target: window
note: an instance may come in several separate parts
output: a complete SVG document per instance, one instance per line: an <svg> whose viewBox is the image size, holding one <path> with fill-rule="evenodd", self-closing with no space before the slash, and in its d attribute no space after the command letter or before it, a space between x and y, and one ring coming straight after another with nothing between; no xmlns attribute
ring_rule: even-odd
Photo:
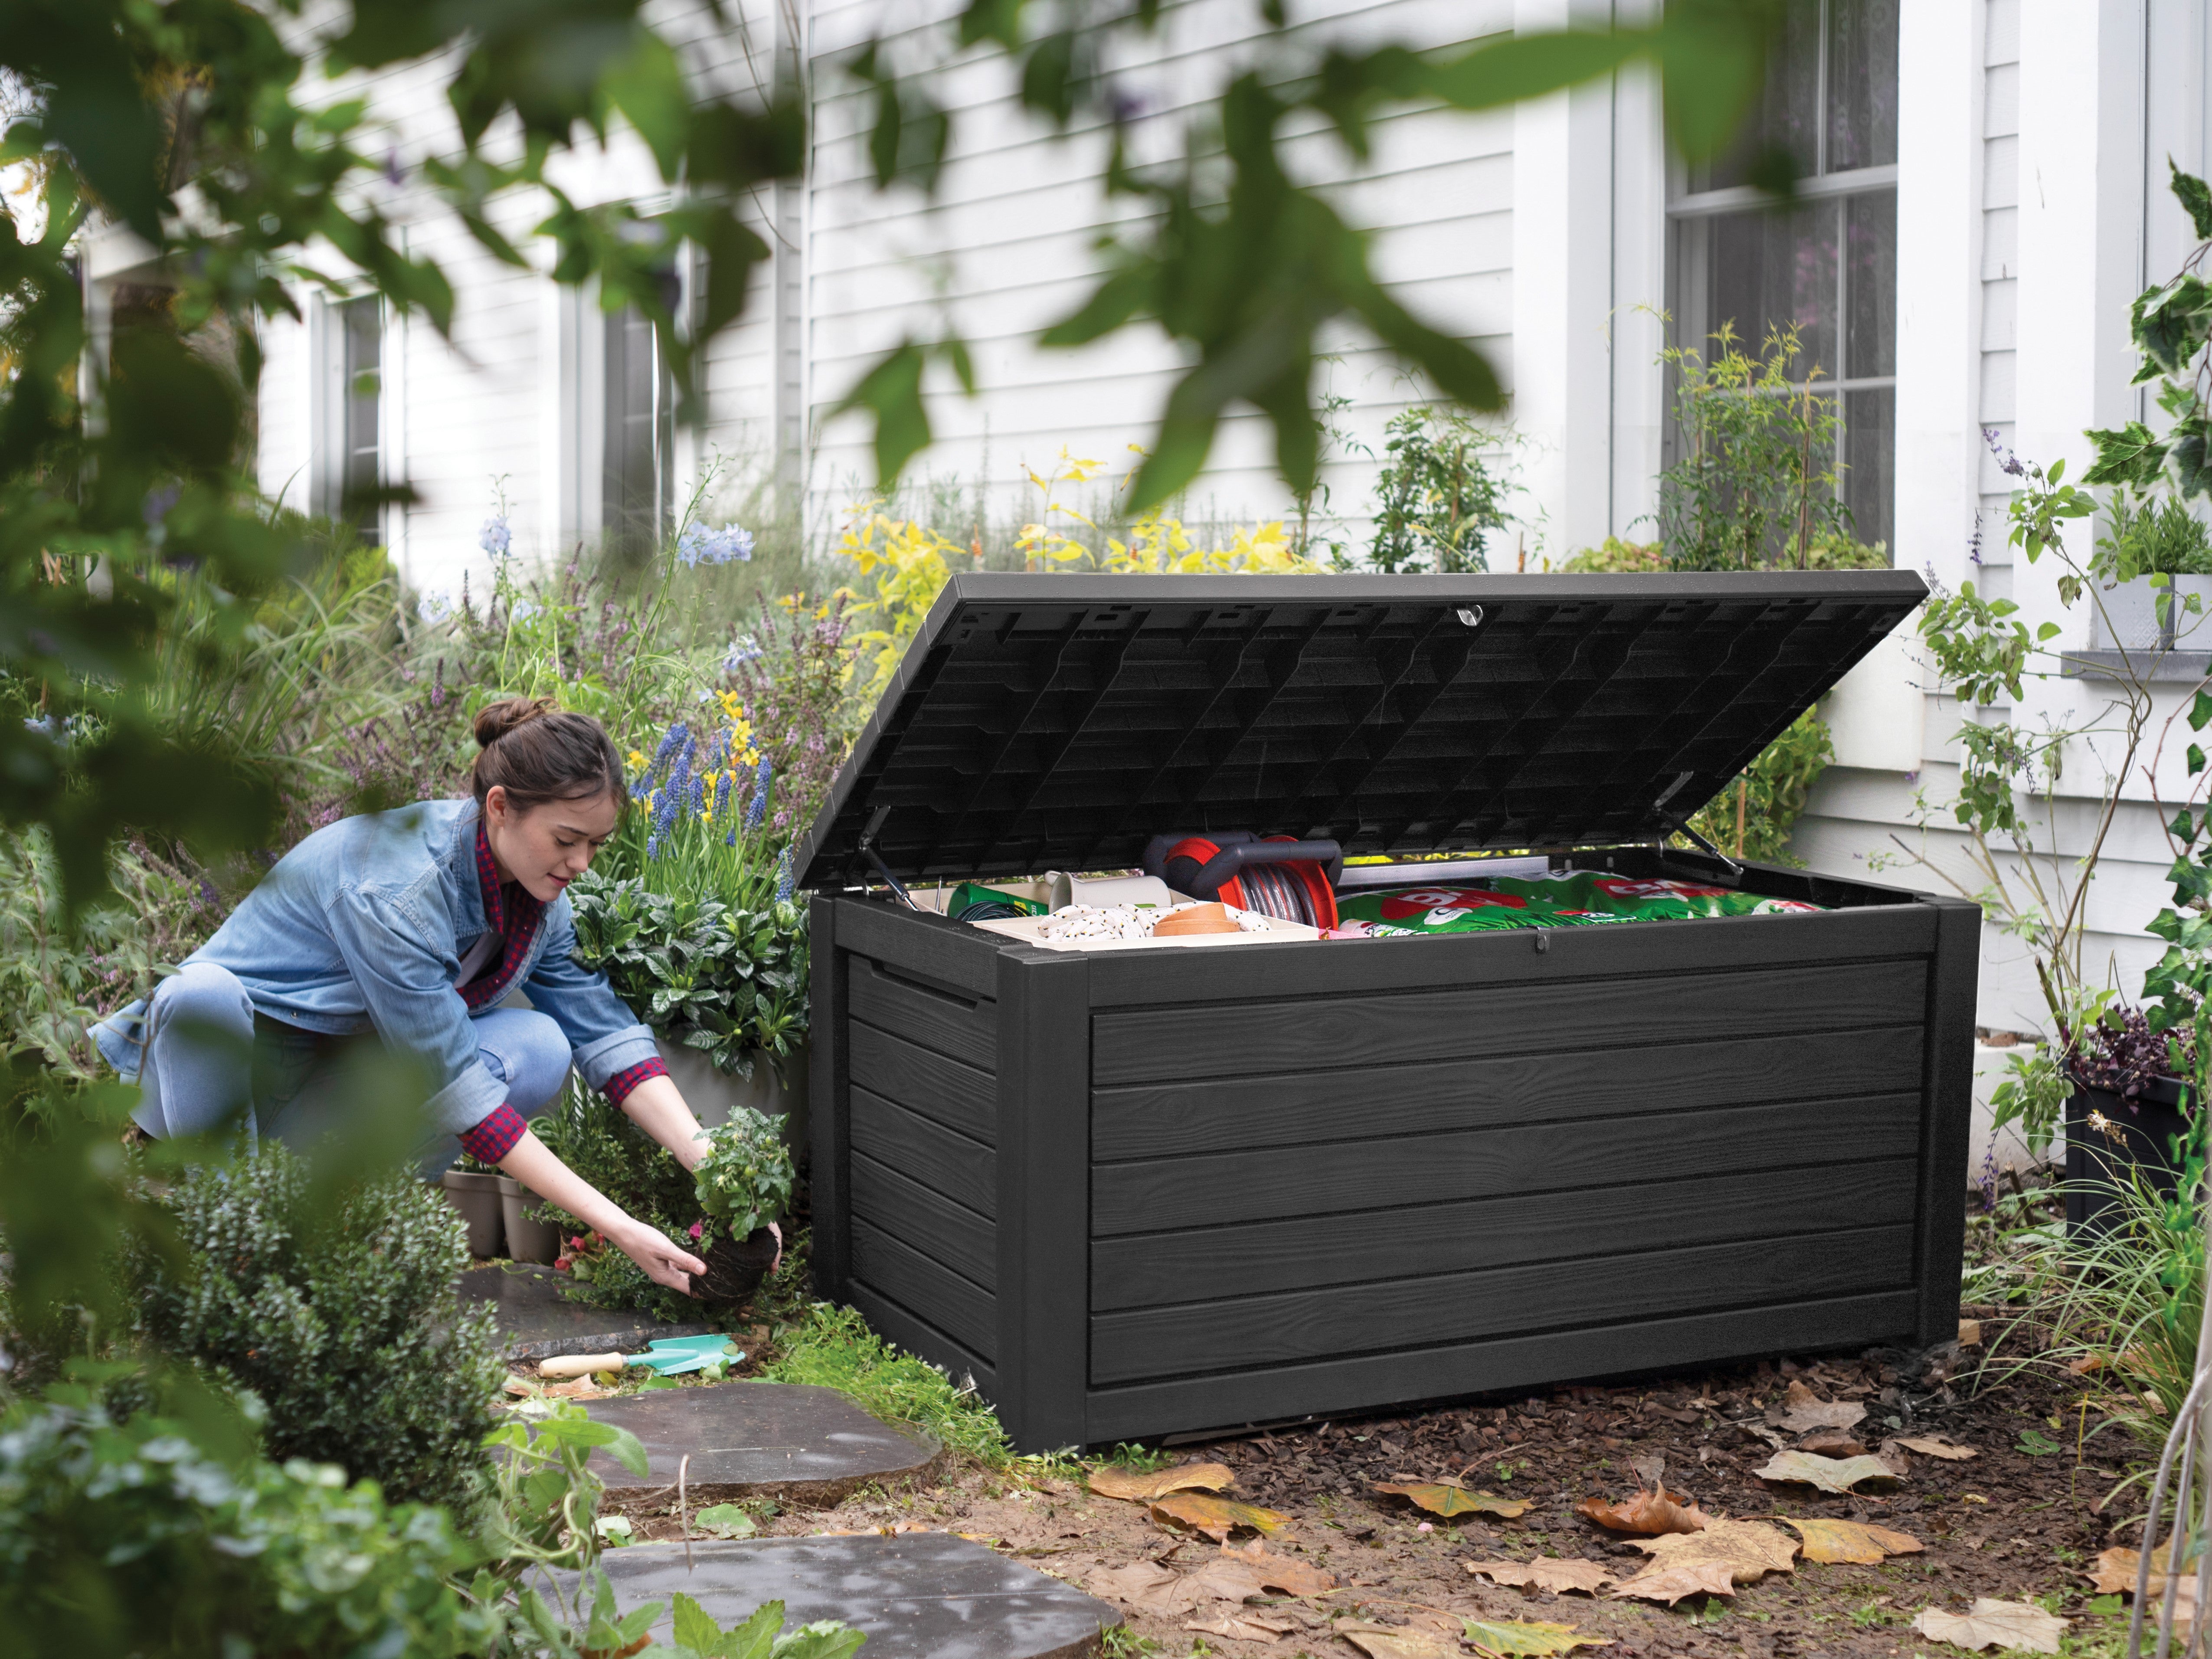
<svg viewBox="0 0 2212 1659"><path fill-rule="evenodd" d="M656 547L668 532L672 512L674 431L672 379L653 323L633 307L607 314L605 325L605 398L603 525L610 544L641 550Z"/></svg>
<svg viewBox="0 0 2212 1659"><path fill-rule="evenodd" d="M1705 351L1724 321L1752 352L1776 325L1795 325L1802 344L1792 374L1820 373L1814 385L1840 398L1838 436L1842 495L1864 543L1893 542L1896 315L1897 58L1899 0L1808 0L1790 7L1769 65L1767 87L1742 136L1728 153L1684 172L1670 206L1675 343ZM1799 205L1784 214L1759 210L1751 182L1758 160L1778 151L1790 157L1799 178Z"/></svg>
<svg viewBox="0 0 2212 1659"><path fill-rule="evenodd" d="M380 450L381 300L374 295L342 302L335 307L336 345L341 379L333 429L337 450L331 470L337 486L333 515L353 525L364 545L382 545Z"/></svg>

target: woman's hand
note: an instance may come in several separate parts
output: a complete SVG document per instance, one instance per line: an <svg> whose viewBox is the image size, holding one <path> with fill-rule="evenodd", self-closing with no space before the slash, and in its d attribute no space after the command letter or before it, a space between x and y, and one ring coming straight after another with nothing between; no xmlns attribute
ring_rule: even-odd
<svg viewBox="0 0 2212 1659"><path fill-rule="evenodd" d="M614 1243L655 1283L686 1294L693 1294L690 1274L706 1273L706 1263L675 1245L654 1228L637 1220L570 1170L532 1132L526 1130L498 1167L538 1197L571 1214Z"/></svg>
<svg viewBox="0 0 2212 1659"><path fill-rule="evenodd" d="M640 1221L626 1218L623 1226L605 1235L628 1256L656 1284L688 1295L695 1294L690 1276L707 1272L704 1261L678 1247L657 1230Z"/></svg>

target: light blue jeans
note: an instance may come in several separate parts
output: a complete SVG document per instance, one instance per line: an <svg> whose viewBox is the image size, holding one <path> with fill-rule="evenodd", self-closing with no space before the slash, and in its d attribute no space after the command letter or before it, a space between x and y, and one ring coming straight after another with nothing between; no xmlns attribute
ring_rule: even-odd
<svg viewBox="0 0 2212 1659"><path fill-rule="evenodd" d="M194 961L160 984L152 998L140 1103L133 1119L155 1139L241 1127L249 1144L264 1133L300 1152L333 1133L376 1087L376 1068L386 1057L374 1037L331 1038L258 1016L240 980L219 964ZM552 1018L533 1011L499 1007L472 1017L471 1023L483 1066L507 1087L507 1103L526 1117L535 1116L558 1097L570 1071L571 1045ZM425 1178L434 1178L459 1155L457 1136L431 1133L416 1152Z"/></svg>

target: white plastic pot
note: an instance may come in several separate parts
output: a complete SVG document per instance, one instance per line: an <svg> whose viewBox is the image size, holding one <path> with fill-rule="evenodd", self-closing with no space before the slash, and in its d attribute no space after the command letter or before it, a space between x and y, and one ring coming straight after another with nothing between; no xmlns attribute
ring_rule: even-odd
<svg viewBox="0 0 2212 1659"><path fill-rule="evenodd" d="M784 1118L784 1139L795 1156L805 1148L808 1129L809 1047L803 1043L780 1064L760 1050L752 1051L753 1073L750 1079L720 1072L704 1051L678 1046L656 1036L657 1047L673 1081L703 1127L713 1127L727 1121L734 1107L744 1106L769 1116Z"/></svg>

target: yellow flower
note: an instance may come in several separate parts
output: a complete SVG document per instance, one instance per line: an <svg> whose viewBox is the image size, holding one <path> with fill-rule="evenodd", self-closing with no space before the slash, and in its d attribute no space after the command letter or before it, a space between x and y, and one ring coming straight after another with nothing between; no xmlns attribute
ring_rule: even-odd
<svg viewBox="0 0 2212 1659"><path fill-rule="evenodd" d="M647 757L641 750L631 750L627 757L627 763L634 769L641 769L647 764Z"/></svg>

